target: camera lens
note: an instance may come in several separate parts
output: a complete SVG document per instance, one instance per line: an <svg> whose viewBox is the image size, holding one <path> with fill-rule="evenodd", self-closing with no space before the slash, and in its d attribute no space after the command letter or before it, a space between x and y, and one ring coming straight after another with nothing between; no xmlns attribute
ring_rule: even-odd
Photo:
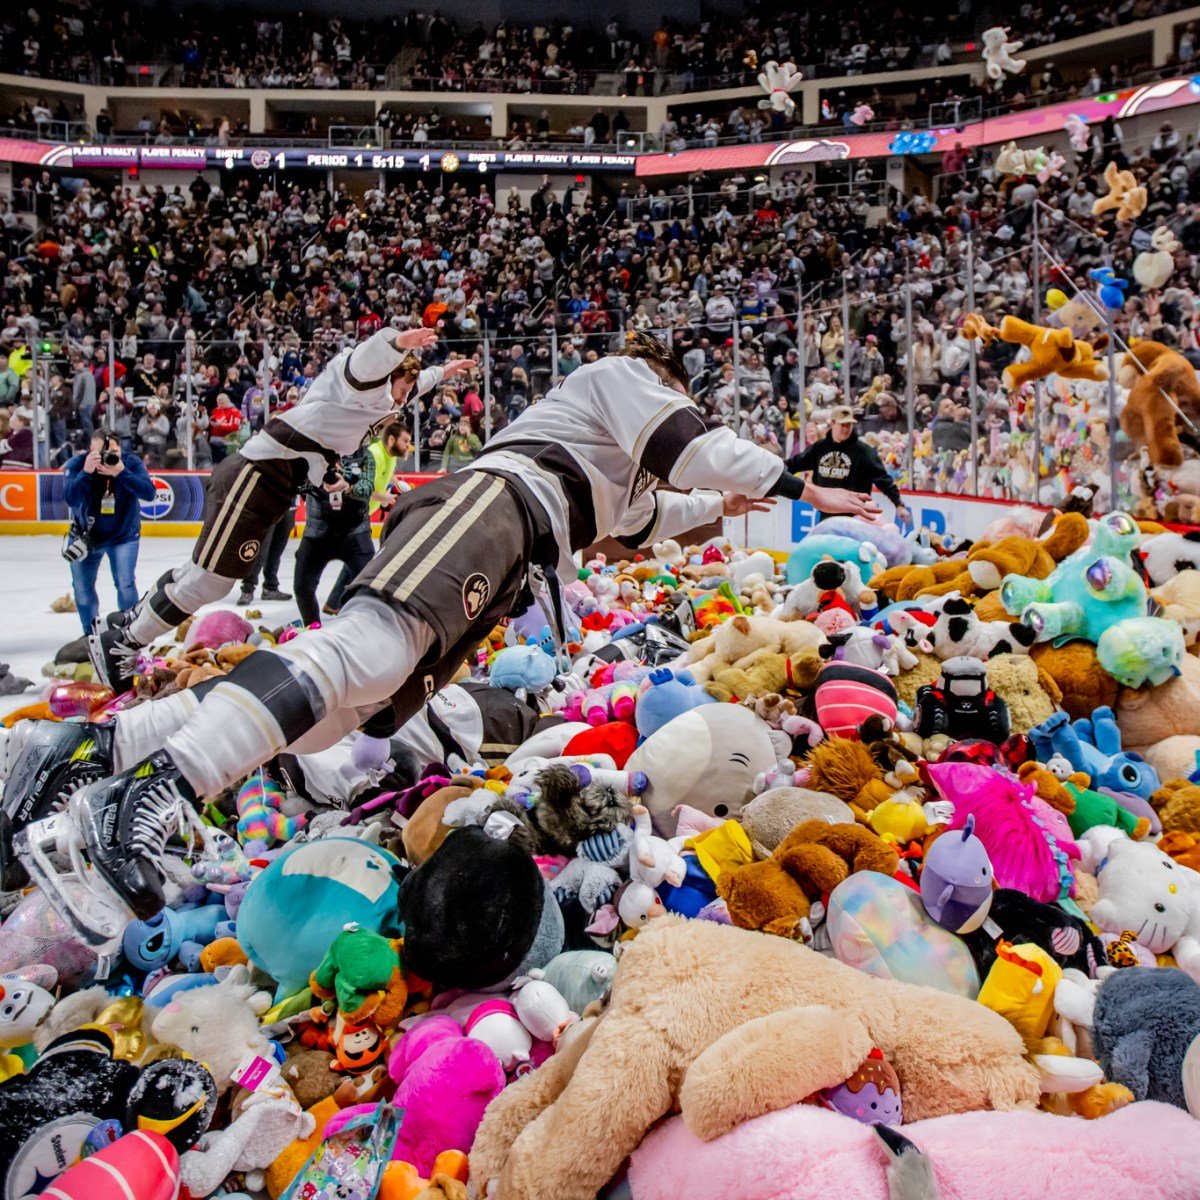
<svg viewBox="0 0 1200 1200"><path fill-rule="evenodd" d="M110 450L104 452L102 456L102 461L104 465L111 466L117 465L120 461L120 454Z"/></svg>

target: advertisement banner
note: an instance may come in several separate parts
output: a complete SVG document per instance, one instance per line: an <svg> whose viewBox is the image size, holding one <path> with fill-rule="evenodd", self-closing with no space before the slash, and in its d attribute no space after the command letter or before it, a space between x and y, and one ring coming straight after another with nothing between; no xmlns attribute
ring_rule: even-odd
<svg viewBox="0 0 1200 1200"><path fill-rule="evenodd" d="M918 492L905 492L904 496L915 523L937 534L951 534L954 540L979 539L989 524L1016 506L1015 502ZM725 538L736 544L788 553L809 533L817 531L819 514L810 506L801 501L779 500L768 512L724 520ZM876 497L891 518L891 505Z"/></svg>
<svg viewBox="0 0 1200 1200"><path fill-rule="evenodd" d="M63 493L63 472L0 471L0 533L29 533L56 532L64 526L70 517ZM155 498L141 503L144 535L159 532L169 536L181 536L197 531L202 519L207 472L164 471L150 473L155 486ZM414 487L438 477L434 474L397 474L396 481ZM303 524L304 506L302 497L297 510L297 522ZM375 520L382 521L382 513L376 513Z"/></svg>

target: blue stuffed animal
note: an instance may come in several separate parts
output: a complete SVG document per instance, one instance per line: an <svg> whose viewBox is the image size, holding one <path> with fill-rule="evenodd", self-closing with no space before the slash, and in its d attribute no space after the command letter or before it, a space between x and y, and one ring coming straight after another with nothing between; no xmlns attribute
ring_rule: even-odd
<svg viewBox="0 0 1200 1200"><path fill-rule="evenodd" d="M1006 610L1034 629L1038 642L1053 641L1057 646L1075 638L1097 643L1105 632L1126 618L1144 618L1149 614L1147 589L1131 565L1130 556L1139 536L1138 527L1130 515L1117 511L1101 518L1093 541L1062 560L1048 578L1041 580L1024 576L1009 575L1001 584L1000 599Z"/></svg>
<svg viewBox="0 0 1200 1200"><path fill-rule="evenodd" d="M122 950L127 961L136 969L149 973L165 967L177 958L186 958L187 962L197 965L200 951L218 936L220 927L228 925L225 906L221 903L186 909L165 908L149 920L133 920L126 926L122 939Z"/></svg>
<svg viewBox="0 0 1200 1200"><path fill-rule="evenodd" d="M684 670L674 671L663 666L652 671L648 677L649 686L638 694L634 720L641 738L649 737L675 717L700 705L718 702L695 681L691 673Z"/></svg>
<svg viewBox="0 0 1200 1200"><path fill-rule="evenodd" d="M1123 751L1121 747L1121 736L1112 708L1102 707L1094 712L1091 719L1081 719L1071 724L1067 713L1056 713L1029 732L1038 760L1045 763L1056 754L1069 761L1072 769L1090 775L1092 790L1107 788L1114 792L1128 792L1146 799L1161 786L1156 771L1137 754Z"/></svg>
<svg viewBox="0 0 1200 1200"><path fill-rule="evenodd" d="M527 644L503 648L497 653L491 663L489 679L491 686L508 688L514 691L540 691L553 681L557 673L554 659L536 644Z"/></svg>

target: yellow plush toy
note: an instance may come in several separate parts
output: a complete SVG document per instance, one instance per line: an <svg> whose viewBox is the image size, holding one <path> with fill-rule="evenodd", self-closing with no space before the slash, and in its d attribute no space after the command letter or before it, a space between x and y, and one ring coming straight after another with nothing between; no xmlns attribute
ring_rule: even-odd
<svg viewBox="0 0 1200 1200"><path fill-rule="evenodd" d="M1160 616L1178 622L1182 628L1185 644L1195 653L1200 639L1200 571L1182 570L1151 592L1151 597L1163 607Z"/></svg>
<svg viewBox="0 0 1200 1200"><path fill-rule="evenodd" d="M997 949L997 956L979 992L978 1002L1005 1017L1017 1030L1027 1043L1044 1036L1054 1013L1054 991L1063 974L1062 967L1045 951L1033 943L1013 944L1001 941Z"/></svg>
<svg viewBox="0 0 1200 1200"><path fill-rule="evenodd" d="M1107 367L1095 355L1107 345L1107 338L1102 336L1093 343L1076 338L1070 328L1052 328L1033 324L1009 315L1004 316L999 327L991 326L981 315L973 313L964 318L962 329L964 336L981 339L988 346L997 338L1010 343L1028 347L1031 356L1028 360L1011 364L1004 370L1003 381L1007 390L1014 391L1023 385L1054 374L1067 379L1082 379L1098 382L1108 379Z"/></svg>

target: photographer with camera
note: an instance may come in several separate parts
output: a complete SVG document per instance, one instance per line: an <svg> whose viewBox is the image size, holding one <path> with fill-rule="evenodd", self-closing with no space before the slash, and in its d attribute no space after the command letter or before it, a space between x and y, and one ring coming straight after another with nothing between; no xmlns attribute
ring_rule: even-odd
<svg viewBox="0 0 1200 1200"><path fill-rule="evenodd" d="M95 582L103 559L108 557L121 609L136 604L139 593L134 579L140 539L141 513L137 502L154 499L155 486L139 457L131 452L122 453L119 436L97 430L91 437L88 451L75 455L64 468L64 498L70 510L71 526L62 553L70 563L75 601L85 634L90 631L99 608Z"/></svg>

